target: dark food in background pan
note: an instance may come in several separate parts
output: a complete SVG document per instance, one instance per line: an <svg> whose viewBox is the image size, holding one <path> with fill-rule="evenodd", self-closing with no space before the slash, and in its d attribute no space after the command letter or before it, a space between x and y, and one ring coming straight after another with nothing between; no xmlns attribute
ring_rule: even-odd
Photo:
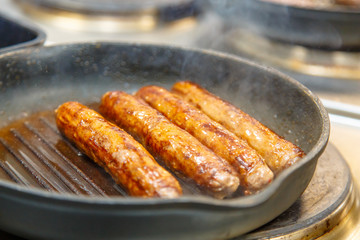
<svg viewBox="0 0 360 240"><path fill-rule="evenodd" d="M160 113L145 103L141 102L135 97L124 92L117 91L107 92L102 98L100 108L100 112L106 117L113 121L141 142L155 155L160 157L167 167L180 177L186 181L195 182L197 186L206 193L218 198L222 198L230 196L236 191L239 185L239 179L233 168L224 160L216 155L209 149L203 145L189 133L176 126Z"/></svg>
<svg viewBox="0 0 360 240"><path fill-rule="evenodd" d="M360 7L360 0L335 0L336 4L347 5L347 6L356 7Z"/></svg>
<svg viewBox="0 0 360 240"><path fill-rule="evenodd" d="M245 194L251 194L261 189L271 182L273 178L273 173L264 162L261 156L255 150L250 147L245 140L239 138L217 122L211 119L205 114L195 107L182 99L163 88L155 86L146 86L136 91L136 96L140 97L152 107L159 111L175 124L190 133L206 146L213 150L216 154L229 162L239 174L240 183Z"/></svg>
<svg viewBox="0 0 360 240"><path fill-rule="evenodd" d="M291 0L262 0L264 1L282 4L287 5L295 6L300 7L314 8L317 7L325 7L329 6L333 4L333 1L331 0Z"/></svg>
<svg viewBox="0 0 360 240"><path fill-rule="evenodd" d="M287 168L303 157L306 154L298 147L281 137L258 121L236 107L214 95L198 85L188 81L184 81L182 82L178 82L173 85L172 91L180 96L184 99L198 108L210 117L224 126L229 130L239 137L245 139L251 147L253 147L265 160L270 169L276 174Z"/></svg>
<svg viewBox="0 0 360 240"><path fill-rule="evenodd" d="M105 169L113 178L116 182L124 187L131 196L152 197L173 198L182 195L182 190L178 182L172 175L159 165L140 143L135 140L128 134L120 128L104 119L101 115L96 112L77 102L67 102L58 107L56 111L56 123L60 131L88 156Z"/></svg>
<svg viewBox="0 0 360 240"><path fill-rule="evenodd" d="M347 6L356 7L360 7L360 0L300 0L302 1L296 0L262 0L264 1L276 3L293 6L305 8L326 8L333 7L337 5L342 6L340 5Z"/></svg>

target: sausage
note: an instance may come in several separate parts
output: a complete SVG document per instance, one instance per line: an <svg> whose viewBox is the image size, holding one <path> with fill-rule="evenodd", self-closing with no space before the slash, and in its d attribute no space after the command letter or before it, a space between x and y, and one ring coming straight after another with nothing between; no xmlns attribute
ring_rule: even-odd
<svg viewBox="0 0 360 240"><path fill-rule="evenodd" d="M266 163L275 174L275 175L296 162L304 156L305 154L299 147L281 137L255 119L238 108L214 95L196 84L188 81L182 81L174 84L172 88L173 92L195 106L209 116L209 117L218 122L239 137L247 141L249 145L257 151L264 159Z"/></svg>
<svg viewBox="0 0 360 240"><path fill-rule="evenodd" d="M138 90L136 95L145 101L152 107L159 111L175 124L188 132L198 139L202 143L231 164L239 174L240 184L246 194L253 193L261 189L272 181L273 177L273 173L264 162L262 158L254 149L250 148L246 141L239 138L215 121L196 108L170 92L163 88L155 86L147 86Z"/></svg>
<svg viewBox="0 0 360 240"><path fill-rule="evenodd" d="M146 149L132 137L123 130L106 120L99 114L95 111L77 102L66 102L58 107L56 111L56 123L59 130L64 135L89 157L106 170L118 184L122 185L131 196L146 197L174 198L182 195L182 190L176 178L158 164Z"/></svg>
<svg viewBox="0 0 360 240"><path fill-rule="evenodd" d="M210 150L203 145L195 138L185 131L171 123L166 117L145 103L141 102L134 96L121 91L115 91L104 94L101 101L100 110L105 116L131 134L148 148L150 152L161 159L166 166L181 178L187 182L193 182L206 193L217 198L223 198L232 195L237 189L239 185L239 180L233 168L224 160L216 155Z"/></svg>

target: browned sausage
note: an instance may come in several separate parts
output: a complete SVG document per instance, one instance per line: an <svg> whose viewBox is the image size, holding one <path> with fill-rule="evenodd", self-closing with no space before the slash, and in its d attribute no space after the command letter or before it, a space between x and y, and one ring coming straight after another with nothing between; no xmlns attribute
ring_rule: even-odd
<svg viewBox="0 0 360 240"><path fill-rule="evenodd" d="M118 91L106 93L102 98L100 110L103 114L138 139L155 155L160 157L167 167L186 180L191 180L207 193L217 198L222 198L230 195L236 191L239 185L239 180L233 168L224 160L216 155L210 150L203 145L195 138L187 132L176 126L160 113L146 104L141 102L135 97L124 92Z"/></svg>
<svg viewBox="0 0 360 240"><path fill-rule="evenodd" d="M178 82L173 85L172 91L201 110L211 118L218 122L234 133L239 137L245 139L251 147L255 149L265 160L270 169L276 174L293 164L305 155L301 149L290 142L284 139L262 124L258 121L231 104L210 93L196 84L188 81L181 82Z"/></svg>
<svg viewBox="0 0 360 240"><path fill-rule="evenodd" d="M140 89L136 94L151 106L159 111L163 114L175 124L188 132L198 139L202 143L231 164L239 174L240 179L240 183L244 190L247 194L255 192L261 189L272 181L273 177L273 173L264 162L261 156L255 150L250 147L245 140L239 138L221 125L207 116L202 112L182 99L163 88L155 86L147 86Z"/></svg>
<svg viewBox="0 0 360 240"><path fill-rule="evenodd" d="M106 170L118 184L122 185L131 196L173 198L182 195L182 190L177 180L168 172L157 163L144 147L123 130L106 120L98 113L77 102L67 102L58 107L56 111L56 122L59 130L83 152Z"/></svg>

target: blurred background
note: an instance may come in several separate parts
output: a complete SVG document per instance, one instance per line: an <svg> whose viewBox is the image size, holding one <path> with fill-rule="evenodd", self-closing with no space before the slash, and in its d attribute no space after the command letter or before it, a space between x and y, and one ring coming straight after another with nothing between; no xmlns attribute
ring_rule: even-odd
<svg viewBox="0 0 360 240"><path fill-rule="evenodd" d="M356 188L360 182L360 151L358 147L360 140L360 0L198 0L49 0L0 0L0 15L19 23L33 26L46 34L45 45L65 43L104 41L115 41L166 44L219 51L250 59L263 65L277 69L302 83L319 96L329 113L332 125L331 130L330 143L338 149L351 169ZM359 220L351 214L347 221L343 220L333 235L326 234L331 239L356 239L360 239ZM358 210L359 196L350 205L346 213ZM0 40L9 34L16 35L15 29L0 32ZM337 205L345 204L344 200Z"/></svg>

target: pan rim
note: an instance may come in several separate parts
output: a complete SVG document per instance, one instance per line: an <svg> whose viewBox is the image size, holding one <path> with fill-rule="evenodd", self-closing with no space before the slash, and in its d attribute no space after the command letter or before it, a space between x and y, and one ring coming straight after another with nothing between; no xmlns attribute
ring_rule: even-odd
<svg viewBox="0 0 360 240"><path fill-rule="evenodd" d="M14 24L30 32L36 36L33 39L12 45L2 48L0 48L0 54L6 54L4 53L15 51L29 47L37 46L41 46L44 44L46 37L46 33L42 30L37 27L22 20L15 20L14 18L7 15L0 14L0 18L1 18Z"/></svg>
<svg viewBox="0 0 360 240"><path fill-rule="evenodd" d="M302 166L312 161L321 155L327 145L330 133L330 122L328 114L325 108L318 97L302 84L294 79L275 69L232 54L209 50L161 44L131 43L104 41L72 43L56 44L49 46L21 49L5 53L0 56L0 59L23 54L29 51L35 51L39 50L63 47L86 46L91 46L108 45L130 47L150 47L165 48L169 50L177 50L209 55L237 62L261 69L262 71L269 72L277 76L284 81L288 81L304 93L313 101L323 122L320 136L314 146L301 161L280 173L271 184L260 192L256 194L248 196L243 196L236 198L220 200L204 196L182 196L178 198L169 199L149 198L150 199L131 197L121 197L113 196L109 197L77 195L64 193L50 192L41 189L25 187L11 182L0 180L0 188L3 193L7 193L25 194L27 199L40 200L46 201L47 204L57 204L62 205L66 203L80 204L82 205L111 206L112 212L116 206L152 206L150 205L163 206L189 204L206 207L214 207L231 210L232 209L238 209L255 207L264 203L275 194L280 186L291 174Z"/></svg>
<svg viewBox="0 0 360 240"><path fill-rule="evenodd" d="M271 9L274 8L278 9L279 8L287 8L288 11L293 11L298 13L302 13L305 17L315 16L318 14L337 14L350 15L354 17L358 17L360 13L360 8L354 8L345 6L337 5L334 7L313 7L315 8L307 7L302 7L294 5L284 4L275 2L260 0L256 0L253 2L257 2L257 4L264 6ZM311 14L313 15L308 15Z"/></svg>

